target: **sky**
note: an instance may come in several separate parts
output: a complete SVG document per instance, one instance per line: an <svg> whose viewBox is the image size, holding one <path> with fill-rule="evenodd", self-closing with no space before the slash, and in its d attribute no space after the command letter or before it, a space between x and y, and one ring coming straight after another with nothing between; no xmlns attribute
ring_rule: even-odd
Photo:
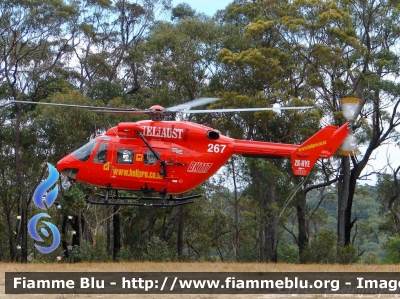
<svg viewBox="0 0 400 299"><path fill-rule="evenodd" d="M234 1L232 0L172 0L172 4L174 7L181 3L185 3L189 4L192 8L196 10L196 12L204 13L209 16L212 17L217 11L218 10L224 9L227 5Z"/></svg>

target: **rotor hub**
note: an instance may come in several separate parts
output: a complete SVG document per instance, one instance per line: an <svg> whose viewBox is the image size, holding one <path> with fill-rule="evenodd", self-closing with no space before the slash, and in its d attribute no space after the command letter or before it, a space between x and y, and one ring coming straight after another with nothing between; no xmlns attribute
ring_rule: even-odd
<svg viewBox="0 0 400 299"><path fill-rule="evenodd" d="M159 112L164 111L164 107L163 107L159 105L154 105L150 107L150 110L157 111L161 111Z"/></svg>
<svg viewBox="0 0 400 299"><path fill-rule="evenodd" d="M151 116L151 120L156 121L161 121L163 118L164 107L163 107L159 105L154 105L150 107L151 112L152 110Z"/></svg>

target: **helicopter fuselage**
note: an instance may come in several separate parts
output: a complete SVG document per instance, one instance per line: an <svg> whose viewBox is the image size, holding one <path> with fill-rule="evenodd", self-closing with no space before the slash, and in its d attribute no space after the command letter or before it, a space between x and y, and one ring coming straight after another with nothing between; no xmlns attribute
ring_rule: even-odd
<svg viewBox="0 0 400 299"><path fill-rule="evenodd" d="M326 127L320 131L317 142L311 138L308 144L298 145L233 139L222 135L215 129L202 125L186 121L158 121L147 120L136 122L124 122L110 129L104 134L98 136L82 147L65 157L57 163L57 169L64 174L72 179L103 188L157 192L166 192L170 194L178 194L186 192L200 185L220 169L233 154L241 154L246 156L279 158L284 157L292 157L294 173L300 175L306 175L314 164L317 158L327 158L332 155L328 142L332 135L338 135L338 147L348 132L345 127ZM318 149L318 154L313 156L309 154Z"/></svg>
<svg viewBox="0 0 400 299"><path fill-rule="evenodd" d="M59 171L76 180L100 187L110 187L114 189L137 190L148 190L158 192L165 190L170 194L176 194L185 192L194 188L206 180L218 170L229 158L234 152L233 139L223 136L213 129L198 124L182 121L142 121L134 123L122 123L108 130L105 134L98 136L87 144L58 162L57 167ZM138 135L138 131L142 134L142 138Z"/></svg>

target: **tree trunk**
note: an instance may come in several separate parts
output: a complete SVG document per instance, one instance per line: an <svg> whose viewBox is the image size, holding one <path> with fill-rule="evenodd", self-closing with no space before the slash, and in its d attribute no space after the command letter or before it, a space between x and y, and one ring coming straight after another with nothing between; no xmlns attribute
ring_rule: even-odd
<svg viewBox="0 0 400 299"><path fill-rule="evenodd" d="M174 225L175 220L178 216L180 211L180 206L176 206L174 207L173 207L170 214L169 219L163 230L160 235L160 237L159 237L161 241L166 242L168 241L172 233Z"/></svg>
<svg viewBox="0 0 400 299"><path fill-rule="evenodd" d="M113 223L113 231L114 235L113 242L113 259L115 262L117 258L121 247L121 243L120 226L120 215L118 210L119 208L118 206L114 206Z"/></svg>
<svg viewBox="0 0 400 299"><path fill-rule="evenodd" d="M266 233L265 229L267 221L266 216L266 200L263 196L259 198L260 217L259 238L259 256L260 262L267 262L266 251L266 240L265 233Z"/></svg>
<svg viewBox="0 0 400 299"><path fill-rule="evenodd" d="M184 211L182 206L179 206L178 232L177 249L178 257L181 257L183 253L183 239L184 217Z"/></svg>
<svg viewBox="0 0 400 299"><path fill-rule="evenodd" d="M21 121L21 111L18 104L16 107L15 122L14 141L15 139L15 166L19 193L19 197L21 201L21 221L20 230L18 233L21 239L21 244L20 242L21 250L21 263L27 263L27 223L28 225L27 217L28 217L27 213L28 203L24 185L24 176L21 163L21 158L20 137L21 133L20 129Z"/></svg>
<svg viewBox="0 0 400 299"><path fill-rule="evenodd" d="M13 231L11 218L10 215L10 210L7 202L3 207L6 223L7 227L8 237L8 242L10 258L11 261L15 261L15 248L14 237L15 235Z"/></svg>
<svg viewBox="0 0 400 299"><path fill-rule="evenodd" d="M351 213L351 208L348 212L349 187L350 183L350 160L348 156L346 157L342 157L342 177L339 181L338 188L338 221L337 225L338 245L342 247L346 245L346 238L347 232L346 234L347 229L346 228L348 224L347 220L349 212Z"/></svg>
<svg viewBox="0 0 400 299"><path fill-rule="evenodd" d="M270 205L267 225L266 227L266 231L265 235L267 239L267 253L266 257L268 262L277 262L277 250L278 236L278 232L277 225L278 227L277 218L278 217L277 212L273 206L275 202L275 193L276 185L274 181L270 187L269 193L268 204Z"/></svg>
<svg viewBox="0 0 400 299"><path fill-rule="evenodd" d="M240 214L239 203L239 199L237 190L238 190L236 181L235 160L230 158L231 164L232 175L234 187L234 203L235 213L234 217L235 229L235 257L236 261L239 261L240 259L239 251L240 247L240 231L239 218Z"/></svg>
<svg viewBox="0 0 400 299"><path fill-rule="evenodd" d="M309 236L307 219L306 212L307 214L306 200L306 196L302 194L301 197L298 202L297 207L298 232L298 239L297 237L299 251L300 263L304 263L304 252L305 250L308 246L309 240Z"/></svg>
<svg viewBox="0 0 400 299"><path fill-rule="evenodd" d="M352 214L352 205L354 197L355 191L356 191L357 179L359 175L355 176L355 172L353 171L350 176L349 185L349 191L347 205L345 217L345 245L351 244L352 243L351 238L351 231L357 219L357 217L352 220L351 218Z"/></svg>
<svg viewBox="0 0 400 299"><path fill-rule="evenodd" d="M71 220L69 221L73 230L75 231L75 234L73 234L72 239L72 246L81 246L81 236L79 231L81 227L79 223L80 217L77 216L79 215L75 215L74 217L74 221Z"/></svg>
<svg viewBox="0 0 400 299"><path fill-rule="evenodd" d="M81 214L82 216L82 212L80 211L78 211L77 219L78 223L78 232L79 246L81 246L83 238L83 228L82 219L83 221Z"/></svg>
<svg viewBox="0 0 400 299"><path fill-rule="evenodd" d="M61 235L62 237L61 239L63 250L65 253L65 257L68 258L69 256L68 245L65 235L66 237L66 229L68 221L68 216L66 215L63 216L61 231Z"/></svg>
<svg viewBox="0 0 400 299"><path fill-rule="evenodd" d="M111 211L107 206L106 208L106 218L107 216L106 225L106 245L107 255L110 255L112 250L111 243L111 227L110 229L111 223L110 219L111 217Z"/></svg>
<svg viewBox="0 0 400 299"><path fill-rule="evenodd" d="M259 233L260 241L260 262L277 262L278 221L278 215L277 211L275 207L276 199L276 188L277 180L275 179L269 182L267 193L267 198L262 198L260 202L261 209L262 213L261 217L260 234Z"/></svg>

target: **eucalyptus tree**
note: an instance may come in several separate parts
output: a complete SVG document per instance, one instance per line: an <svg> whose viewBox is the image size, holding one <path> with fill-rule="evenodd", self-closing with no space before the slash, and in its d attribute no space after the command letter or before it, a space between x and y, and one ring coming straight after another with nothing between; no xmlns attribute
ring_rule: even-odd
<svg viewBox="0 0 400 299"><path fill-rule="evenodd" d="M223 11L217 15L219 21L227 27L231 33L219 54L220 72L212 81L212 86L223 90L225 101L217 104L239 107L260 107L276 105L287 106L307 105L313 103L314 95L309 89L304 78L305 69L303 60L295 52L293 48L282 36L280 19L286 15L287 3L283 1L272 4L255 2L245 2L235 1ZM278 228L283 216L285 204L283 199L291 197L286 192L289 186L295 189L298 183L285 171L289 165L284 159L266 161L260 160L248 160L248 165L253 184L254 191L253 195L259 203L260 215L259 233L260 261L277 261ZM226 117L217 121L225 133L235 137L256 140L293 143L300 143L318 129L321 111L316 110L307 112L265 112L235 115L230 119Z"/></svg>
<svg viewBox="0 0 400 299"><path fill-rule="evenodd" d="M352 82L355 87L355 93L361 98L365 108L362 113L362 119L356 124L360 127L357 132L361 142L365 141L366 149L362 156L351 158L352 166L348 186L349 190L345 218L345 225L344 244L349 244L351 240L351 230L356 220L351 218L351 210L357 183L374 152L383 144L396 140L398 136L396 129L400 124L398 108L399 102L399 85L394 78L398 75L399 65L399 59L398 44L400 36L400 26L398 4L390 1L357 1L343 4L352 16L353 25L356 30L358 40L364 47L363 55L359 62L359 66ZM341 236L339 233L339 241Z"/></svg>
<svg viewBox="0 0 400 299"><path fill-rule="evenodd" d="M206 193L216 210L216 217L218 217L217 225L215 229L215 246L221 260L254 261L254 256L258 256L250 248L255 246L257 234L253 233L257 231L257 225L254 224L254 220L257 216L257 206L249 195L250 191L248 187L250 179L244 165L246 162L244 157L232 156L221 170L216 173L209 181L206 185Z"/></svg>
<svg viewBox="0 0 400 299"><path fill-rule="evenodd" d="M131 92L138 91L143 82L142 76L145 72L146 63L139 50L149 29L155 18L169 9L170 1L166 0L154 1L145 0L139 1L122 0L114 1L86 1L74 2L74 6L78 13L68 27L71 33L71 45L69 55L62 60L63 68L59 75L69 82L71 86L87 97L87 99L69 89L59 96L62 102L72 104L89 100L97 106L106 105L114 107L126 108L139 105L128 103L132 100L126 91L129 87ZM65 144L64 151L70 149L72 144L78 145L98 132L102 132L121 121L129 118L112 115L95 116L91 115L80 121L76 122L78 134L74 137L58 140L60 145ZM120 243L120 222L118 209L115 209L113 217L115 253L119 251ZM110 220L107 220L107 244L111 243ZM48 121L54 121L60 126L62 130L66 128L64 122L56 120L50 117ZM78 111L71 119L77 120L81 114L85 116L85 112ZM48 138L54 138L53 131L48 131ZM76 94L76 99L70 98L72 94ZM77 211L78 218L83 211ZM72 117L68 112L65 116ZM83 138L77 143L78 137ZM111 214L105 218L111 219ZM54 147L58 150L63 147ZM86 137L82 136L86 131ZM87 122L93 121L91 125Z"/></svg>
<svg viewBox="0 0 400 299"><path fill-rule="evenodd" d="M147 72L143 79L144 84L141 90L133 95L133 99L140 99L145 93L148 97L146 109L152 104L158 104L167 107L189 101L202 96L206 96L208 82L212 75L215 58L217 54L220 36L218 26L209 18L202 15L197 15L189 6L182 6L183 10L179 10L180 6L173 10L173 22L161 21L155 22L151 28L142 48L142 54L146 59ZM183 227L192 213L190 209L177 207L166 211L164 220L163 229L158 234L161 241L173 244L176 236L178 241L177 246L178 257L182 255L184 244L184 237L190 232L184 231ZM150 237L155 230L157 213L149 213L148 230ZM173 229L178 221L178 231L177 236ZM194 244L190 246L198 246Z"/></svg>
<svg viewBox="0 0 400 299"><path fill-rule="evenodd" d="M71 82L84 93L95 99L100 99L106 104L115 97L122 97L125 101L129 101L123 90L137 91L144 83L143 76L146 72L146 62L140 49L147 34L155 19L161 17L170 7L170 0L162 0L152 1L148 0L134 1L127 0L107 1L83 1L77 4L80 14L76 21L74 29L74 49L69 58L70 76Z"/></svg>
<svg viewBox="0 0 400 299"><path fill-rule="evenodd" d="M56 1L2 1L0 5L0 47L1 51L0 62L0 77L3 101L14 100L30 100L37 101L42 98L46 80L52 77L55 69L63 55L66 51L70 42L70 35L65 31L67 22L77 13L73 6ZM31 122L26 108L19 104L14 106L5 124L13 127L13 145L10 154L14 155L14 165L8 167L13 170L8 173L12 176L7 178L7 182L13 182L17 187L16 198L20 207L21 225L16 235L21 237L21 262L27 262L27 212L29 197L33 188L32 183L37 183L37 179L33 174L37 172L35 163L43 162L44 157L35 152L33 147L35 142L34 132L30 128ZM15 260L15 255L11 250L11 258Z"/></svg>
<svg viewBox="0 0 400 299"><path fill-rule="evenodd" d="M160 21L155 23L150 32L146 42L145 55L148 61L149 71L146 77L146 86L150 94L154 95L155 99L164 105L169 106L189 101L204 95L207 90L208 83L212 76L215 64L215 59L219 50L221 37L219 29L213 20L203 15L196 15L194 16L175 18L173 23Z"/></svg>
<svg viewBox="0 0 400 299"><path fill-rule="evenodd" d="M338 6L335 2L329 1L314 2L306 1L295 1L286 5L286 14L281 17L279 21L282 38L291 56L296 63L296 67L291 76L295 93L300 89L308 89L308 94L319 107L324 117L324 124L332 124L341 125L344 121L340 114L340 99L350 92L350 87L340 80L348 81L350 77L346 75L346 64L357 56L361 47L354 37L354 31L352 27L349 14ZM308 181L297 197L298 237L296 238L299 248L301 261L303 257L302 253L307 246L309 238L307 226L308 210L306 202L307 192L317 188L323 188L338 181L340 176L331 165L331 161L320 162L320 171L314 175L313 179Z"/></svg>
<svg viewBox="0 0 400 299"><path fill-rule="evenodd" d="M391 173L380 174L378 177L378 181L377 183L379 199L382 204L382 213L386 220L384 225L382 225L382 231L384 231L391 237L395 236L399 237L400 215L399 201L400 197L400 189L399 176L400 166L395 167L397 168L391 167Z"/></svg>
<svg viewBox="0 0 400 299"><path fill-rule="evenodd" d="M393 78L398 74L398 54L396 48L399 36L399 26L397 4L387 1L295 1L289 10L288 17L282 19L283 23L291 32L289 41L296 43L303 58L307 62L309 86L315 94L317 103L323 107L330 122L339 125L345 121L340 112L340 100L348 95L359 97L364 108L354 127L358 140L366 146L365 152L361 155L342 157L339 161L339 173L332 172L328 182L334 175L338 178L338 240L340 246L351 244L351 230L357 219L352 217L352 206L357 182L360 178L373 152L382 144L389 141L396 136L395 129L399 124L397 108L398 104L398 85Z"/></svg>

